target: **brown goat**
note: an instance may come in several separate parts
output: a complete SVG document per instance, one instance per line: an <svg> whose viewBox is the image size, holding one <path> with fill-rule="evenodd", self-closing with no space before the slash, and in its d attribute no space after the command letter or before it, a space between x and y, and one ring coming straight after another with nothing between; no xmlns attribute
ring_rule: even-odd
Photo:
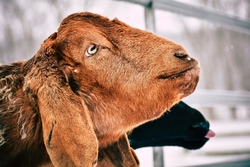
<svg viewBox="0 0 250 167"><path fill-rule="evenodd" d="M85 12L73 14L63 20L57 32L44 41L36 55L27 61L0 66L0 166L4 167L15 166L55 166L95 166L98 158L98 166L138 166L138 161L127 140L126 133L141 124L159 117L184 97L193 92L198 82L200 68L196 60L188 56L187 52L179 45L148 32L133 28L116 19L110 20L99 15Z"/></svg>

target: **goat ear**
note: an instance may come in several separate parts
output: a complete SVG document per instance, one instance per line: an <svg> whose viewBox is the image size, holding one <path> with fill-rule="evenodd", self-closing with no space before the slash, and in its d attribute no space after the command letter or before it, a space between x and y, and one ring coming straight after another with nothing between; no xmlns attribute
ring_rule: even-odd
<svg viewBox="0 0 250 167"><path fill-rule="evenodd" d="M74 94L68 85L66 84L63 85L60 81L59 77L53 76L43 80L43 85L39 89L37 93L38 101L39 108L42 122L43 136L44 143L53 165L58 166L92 166L96 163L97 157L98 148L97 139L95 135L90 117L89 112L84 102L81 98ZM58 79L58 81L54 80Z"/></svg>
<svg viewBox="0 0 250 167"><path fill-rule="evenodd" d="M37 53L36 52L35 58L38 57L39 57L44 54L46 55L50 55L55 54L55 51L56 53L54 46L55 48L55 41L57 37L57 32L56 32L52 34L45 40L44 41L40 47L40 48Z"/></svg>
<svg viewBox="0 0 250 167"><path fill-rule="evenodd" d="M119 140L111 144L104 148L100 148L99 150L98 161L98 167L114 167L118 166L131 167L138 167L139 165L139 161L134 151L129 145L127 137L127 135L123 135Z"/></svg>
<svg viewBox="0 0 250 167"><path fill-rule="evenodd" d="M55 32L49 36L48 39L55 40L57 37L57 32Z"/></svg>

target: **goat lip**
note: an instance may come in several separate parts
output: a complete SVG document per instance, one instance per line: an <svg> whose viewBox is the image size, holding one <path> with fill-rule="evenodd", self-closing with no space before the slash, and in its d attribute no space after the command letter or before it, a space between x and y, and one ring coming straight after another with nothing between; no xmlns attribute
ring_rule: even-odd
<svg viewBox="0 0 250 167"><path fill-rule="evenodd" d="M164 75L160 75L156 78L164 80L169 79L174 79L183 75L188 71L193 69L196 67L193 67L189 68L178 73L173 74L169 75L166 75L162 74Z"/></svg>

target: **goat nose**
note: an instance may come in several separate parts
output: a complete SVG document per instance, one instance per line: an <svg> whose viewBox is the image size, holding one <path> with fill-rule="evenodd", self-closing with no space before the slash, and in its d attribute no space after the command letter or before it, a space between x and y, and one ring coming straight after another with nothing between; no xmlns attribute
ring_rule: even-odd
<svg viewBox="0 0 250 167"><path fill-rule="evenodd" d="M174 56L179 59L184 60L191 60L191 59L188 54L184 53L174 53Z"/></svg>
<svg viewBox="0 0 250 167"><path fill-rule="evenodd" d="M197 128L202 128L209 129L209 125L210 126L208 121L203 121L192 125L192 127Z"/></svg>

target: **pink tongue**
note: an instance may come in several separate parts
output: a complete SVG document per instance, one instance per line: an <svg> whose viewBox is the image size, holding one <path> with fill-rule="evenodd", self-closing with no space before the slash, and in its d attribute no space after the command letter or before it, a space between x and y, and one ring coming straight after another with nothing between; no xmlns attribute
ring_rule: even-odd
<svg viewBox="0 0 250 167"><path fill-rule="evenodd" d="M215 136L216 135L215 132L214 132L211 130L209 130L205 137L206 138L211 138Z"/></svg>

